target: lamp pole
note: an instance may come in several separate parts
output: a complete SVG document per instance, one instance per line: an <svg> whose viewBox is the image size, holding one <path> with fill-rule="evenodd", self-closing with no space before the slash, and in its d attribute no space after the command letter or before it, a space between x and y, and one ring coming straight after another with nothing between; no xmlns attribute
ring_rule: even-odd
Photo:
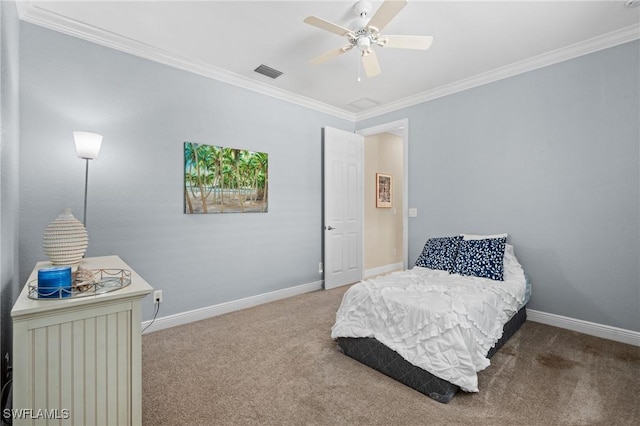
<svg viewBox="0 0 640 426"><path fill-rule="evenodd" d="M86 163L85 172L85 178L84 199L84 207L83 220L83 224L86 230L86 225L87 205L88 183L89 158L85 158Z"/></svg>
<svg viewBox="0 0 640 426"><path fill-rule="evenodd" d="M85 160L85 178L84 201L83 224L86 230L87 203L88 187L88 181L89 161L98 157L102 141L102 135L87 132L77 131L73 133L78 157Z"/></svg>

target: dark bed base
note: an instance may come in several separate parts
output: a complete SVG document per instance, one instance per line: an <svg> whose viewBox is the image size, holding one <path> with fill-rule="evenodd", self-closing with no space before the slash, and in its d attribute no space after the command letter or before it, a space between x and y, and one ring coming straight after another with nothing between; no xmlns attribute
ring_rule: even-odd
<svg viewBox="0 0 640 426"><path fill-rule="evenodd" d="M448 403L459 390L458 386L439 378L407 361L398 354L381 343L374 338L346 338L342 337L337 339L338 349L346 355L420 392L441 403ZM522 307L503 327L503 334L495 346L489 350L487 357L491 358L526 321L526 307Z"/></svg>

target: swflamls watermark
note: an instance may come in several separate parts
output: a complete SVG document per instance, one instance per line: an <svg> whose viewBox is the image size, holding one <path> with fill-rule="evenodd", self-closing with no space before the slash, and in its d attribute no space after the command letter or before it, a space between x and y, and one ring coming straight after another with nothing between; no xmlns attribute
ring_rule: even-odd
<svg viewBox="0 0 640 426"><path fill-rule="evenodd" d="M61 409L35 409L29 408L11 409L7 408L2 411L3 418L8 419L22 419L33 420L40 419L55 420L70 419L70 410L65 408Z"/></svg>

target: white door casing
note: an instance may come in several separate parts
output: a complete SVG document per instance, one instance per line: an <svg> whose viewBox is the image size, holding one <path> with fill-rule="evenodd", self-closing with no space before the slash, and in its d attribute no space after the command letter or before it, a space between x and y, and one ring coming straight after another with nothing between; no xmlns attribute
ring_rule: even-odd
<svg viewBox="0 0 640 426"><path fill-rule="evenodd" d="M323 132L324 154L324 218L324 288L328 289L356 282L362 279L363 269L363 216L362 212L363 196L363 150L364 136L328 127L324 127Z"/></svg>

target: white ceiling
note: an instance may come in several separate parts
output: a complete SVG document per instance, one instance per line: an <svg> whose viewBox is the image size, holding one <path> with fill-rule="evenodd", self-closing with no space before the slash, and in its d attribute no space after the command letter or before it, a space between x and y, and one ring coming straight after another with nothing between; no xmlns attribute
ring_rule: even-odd
<svg viewBox="0 0 640 426"><path fill-rule="evenodd" d="M310 65L309 60L321 54L344 45L344 38L303 23L305 17L313 15L349 28L355 28L354 1L84 1L64 2L48 1L19 1L18 8L21 19L134 54L354 120L368 117L618 44L640 38L640 7L625 7L626 0L588 1L439 1L412 0L381 33L386 34L432 35L435 40L428 51L377 48L377 55L383 72L378 76L357 81L359 55L353 50L320 65ZM262 63L283 72L275 81L253 71ZM374 14L380 2L374 1Z"/></svg>

